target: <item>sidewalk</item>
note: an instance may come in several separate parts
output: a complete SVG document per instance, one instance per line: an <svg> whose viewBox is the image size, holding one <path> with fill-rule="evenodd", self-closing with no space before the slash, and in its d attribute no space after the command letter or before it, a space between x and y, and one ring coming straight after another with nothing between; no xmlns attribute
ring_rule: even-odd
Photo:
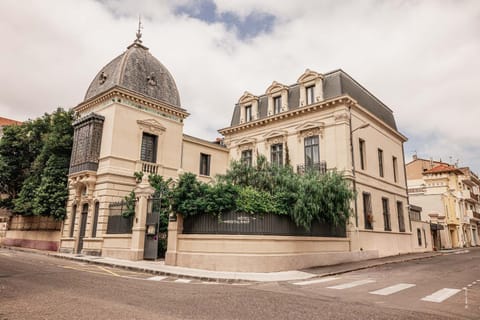
<svg viewBox="0 0 480 320"><path fill-rule="evenodd" d="M451 250L436 252L418 253L401 255L329 266L319 267L302 270L296 270L279 272L261 273L233 272L226 272L205 270L171 266L165 265L163 261L132 261L103 257L91 256L43 251L17 247L8 247L4 246L3 248L46 255L59 258L82 262L118 268L126 269L132 271L146 272L151 274L184 278L196 279L204 281L210 281L230 283L239 282L261 282L294 281L329 276L389 264L415 260L432 258L439 255L465 252L465 249Z"/></svg>

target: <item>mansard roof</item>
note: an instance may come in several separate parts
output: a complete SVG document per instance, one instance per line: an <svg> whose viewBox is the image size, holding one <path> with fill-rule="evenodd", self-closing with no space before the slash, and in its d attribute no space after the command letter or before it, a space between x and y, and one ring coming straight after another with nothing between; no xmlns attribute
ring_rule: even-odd
<svg viewBox="0 0 480 320"><path fill-rule="evenodd" d="M323 74L323 99L327 100L347 95L356 100L359 104L378 118L391 128L397 131L396 123L391 109L389 108L366 89L345 72L339 69L325 74ZM297 83L287 87L288 89L288 110L299 108L300 98L300 85ZM266 94L258 96L259 102L258 110L259 114L259 119L267 117L268 100L268 96ZM240 124L240 105L236 104L230 125L233 126Z"/></svg>

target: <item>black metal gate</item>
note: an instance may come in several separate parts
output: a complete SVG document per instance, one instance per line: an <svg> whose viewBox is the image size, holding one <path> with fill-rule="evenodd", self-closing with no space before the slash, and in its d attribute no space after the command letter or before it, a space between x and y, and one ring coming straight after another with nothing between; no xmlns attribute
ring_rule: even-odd
<svg viewBox="0 0 480 320"><path fill-rule="evenodd" d="M81 252L83 248L83 238L85 237L86 229L86 225L88 214L88 205L89 204L85 203L82 208L81 216L79 237L77 253L81 253Z"/></svg>
<svg viewBox="0 0 480 320"><path fill-rule="evenodd" d="M161 204L161 198L159 195L155 195L153 198L148 200L147 214L146 223L145 242L144 253L144 259L150 259L154 260L160 257L159 250L159 242L164 238L164 234L160 232L160 226Z"/></svg>

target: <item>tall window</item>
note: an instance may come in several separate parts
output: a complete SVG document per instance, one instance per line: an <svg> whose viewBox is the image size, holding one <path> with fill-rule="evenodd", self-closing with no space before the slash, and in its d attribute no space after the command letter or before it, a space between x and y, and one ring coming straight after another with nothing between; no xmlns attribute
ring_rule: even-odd
<svg viewBox="0 0 480 320"><path fill-rule="evenodd" d="M314 90L315 86L308 86L310 87L306 87L306 104L309 105L313 103L314 103Z"/></svg>
<svg viewBox="0 0 480 320"><path fill-rule="evenodd" d="M157 137L158 136L147 133L143 133L141 149L141 160L147 162L156 163L157 149Z"/></svg>
<svg viewBox="0 0 480 320"><path fill-rule="evenodd" d="M392 159L393 168L394 182L397 182L398 172L398 166L397 159L398 158L394 157Z"/></svg>
<svg viewBox="0 0 480 320"><path fill-rule="evenodd" d="M366 161L366 153L365 142L363 139L359 139L359 143L360 161L360 166L362 170L365 170L366 164L365 159Z"/></svg>
<svg viewBox="0 0 480 320"><path fill-rule="evenodd" d="M275 144L271 146L271 163L275 165L282 166L283 164L283 144L281 143L279 144Z"/></svg>
<svg viewBox="0 0 480 320"><path fill-rule="evenodd" d="M245 121L248 122L252 120L252 106L250 105L245 107Z"/></svg>
<svg viewBox="0 0 480 320"><path fill-rule="evenodd" d="M403 204L401 201L397 201L397 210L399 225L399 231L401 232L405 232L405 224L403 210Z"/></svg>
<svg viewBox="0 0 480 320"><path fill-rule="evenodd" d="M211 155L201 153L200 156L200 175L209 176L210 174L210 165Z"/></svg>
<svg viewBox="0 0 480 320"><path fill-rule="evenodd" d="M385 231L391 231L390 213L389 210L389 202L387 198L382 198L383 215L384 221L384 227Z"/></svg>
<svg viewBox="0 0 480 320"><path fill-rule="evenodd" d="M73 237L74 233L75 222L76 218L77 205L73 205L72 210L71 219L70 231L69 236L70 238Z"/></svg>
<svg viewBox="0 0 480 320"><path fill-rule="evenodd" d="M371 195L365 192L362 194L363 198L363 207L364 213L365 229L374 229L372 228L373 216L371 202Z"/></svg>
<svg viewBox="0 0 480 320"><path fill-rule="evenodd" d="M319 136L309 136L311 137L307 137L304 139L305 159L305 165L306 167L311 166L317 163L319 163Z"/></svg>
<svg viewBox="0 0 480 320"><path fill-rule="evenodd" d="M384 177L383 159L383 150L379 149L378 150L378 159L379 169L379 173L380 177Z"/></svg>
<svg viewBox="0 0 480 320"><path fill-rule="evenodd" d="M252 165L252 150L250 149L248 150L246 150L242 151L241 156L241 162L246 164L250 166Z"/></svg>
<svg viewBox="0 0 480 320"><path fill-rule="evenodd" d="M95 202L94 210L94 214L92 226L92 238L95 238L96 236L97 230L97 226L99 211L99 201Z"/></svg>
<svg viewBox="0 0 480 320"><path fill-rule="evenodd" d="M281 96L278 96L273 98L274 110L274 114L277 114L281 112L281 105L282 101L281 100Z"/></svg>

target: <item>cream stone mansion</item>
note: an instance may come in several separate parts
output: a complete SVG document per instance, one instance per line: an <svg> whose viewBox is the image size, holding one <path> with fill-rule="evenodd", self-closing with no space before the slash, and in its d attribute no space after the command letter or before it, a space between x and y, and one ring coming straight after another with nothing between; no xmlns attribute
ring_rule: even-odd
<svg viewBox="0 0 480 320"><path fill-rule="evenodd" d="M234 270L236 262L248 257L250 263L268 266L249 269L259 271L279 270L426 250L417 246L409 216L403 147L406 137L399 132L392 111L367 90L341 69L323 74L306 69L291 86L274 81L261 95L245 92L234 106L231 124L220 130L224 141L212 142L183 134L184 121L189 114L181 102L174 78L141 41L141 34L125 51L102 68L95 77L87 90L84 101L74 108L79 117L74 124L74 141L69 177L69 195L66 219L63 224L60 250L136 260L143 259L146 233L145 218L136 214L130 233L109 232L108 225L117 204L135 187L141 197L141 189L134 177L135 172L153 173L175 179L183 172L193 172L202 180L208 182L216 175L225 172L231 160L242 160L254 163L258 155L264 155L271 162L282 165L287 162L300 173L311 167L322 172L331 169L344 172L357 196L351 205L353 213L344 239L308 237L251 236L181 235L181 226L176 225L176 239L170 239L167 263L200 268ZM276 267L267 267L274 262Z"/></svg>

